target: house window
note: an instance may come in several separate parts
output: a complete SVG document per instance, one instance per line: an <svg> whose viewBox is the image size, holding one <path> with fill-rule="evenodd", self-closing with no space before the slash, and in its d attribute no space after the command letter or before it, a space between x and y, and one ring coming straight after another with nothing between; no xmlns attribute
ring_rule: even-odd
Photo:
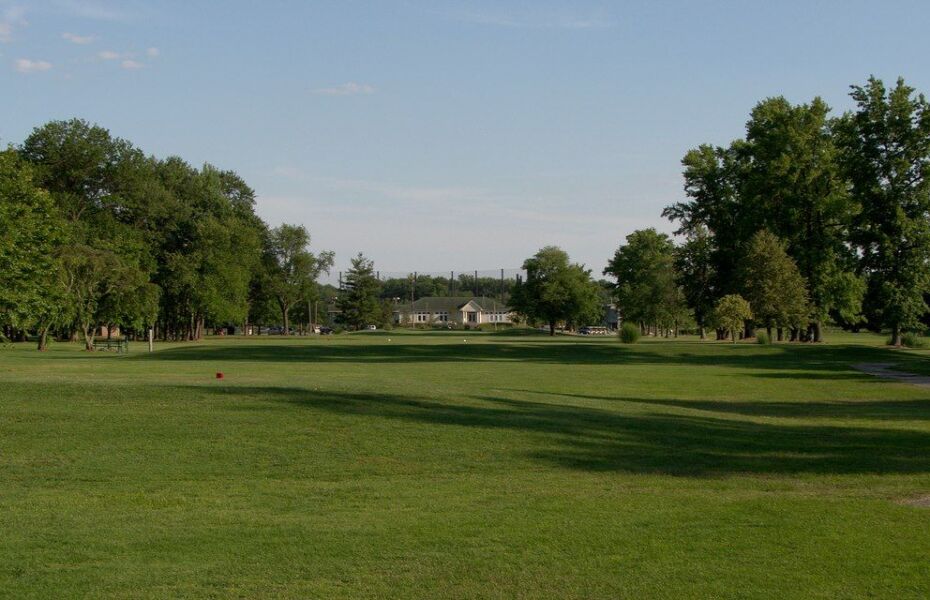
<svg viewBox="0 0 930 600"><path fill-rule="evenodd" d="M470 323L477 323L478 312L471 311L466 313L467 317L467 322Z"/></svg>
<svg viewBox="0 0 930 600"><path fill-rule="evenodd" d="M420 323L424 323L429 322L429 313L425 312L418 312L416 315L416 322Z"/></svg>
<svg viewBox="0 0 930 600"><path fill-rule="evenodd" d="M449 321L449 316L448 312L442 311L444 312L440 312L436 313L436 317L437 321L445 323Z"/></svg>

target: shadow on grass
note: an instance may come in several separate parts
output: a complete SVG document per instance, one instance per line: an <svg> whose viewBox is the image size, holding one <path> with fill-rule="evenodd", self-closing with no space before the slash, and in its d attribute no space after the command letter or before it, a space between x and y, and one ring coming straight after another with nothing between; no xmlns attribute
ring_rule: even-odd
<svg viewBox="0 0 930 600"><path fill-rule="evenodd" d="M424 399L382 394L314 392L298 388L233 387L196 389L229 396L250 396L267 402L364 418L376 418L447 427L479 428L513 433L511 447L537 461L559 467L589 471L609 471L662 474L691 477L734 474L874 474L930 472L930 433L909 430L815 425L801 422L794 424L766 423L727 416L673 414L661 410L680 405L633 398L614 399L655 405L659 412L626 414L602 409L487 397L471 399L472 405L450 404ZM894 412L903 403L892 403L886 412ZM874 404L860 407L867 412L877 410Z"/></svg>
<svg viewBox="0 0 930 600"><path fill-rule="evenodd" d="M763 347L706 343L659 343L630 346L602 342L568 341L482 341L476 338L470 342L427 343L399 340L388 342L372 336L367 343L334 343L323 341L301 345L283 345L247 343L209 346L195 345L167 349L148 355L136 355L134 359L164 361L227 361L333 363L401 363L514 361L528 363L603 365L650 365L721 366L784 372L755 374L759 377L870 380L870 376L850 370L849 365L858 362L880 361L912 363L930 369L930 358L901 354L886 349L853 345L780 345Z"/></svg>
<svg viewBox="0 0 930 600"><path fill-rule="evenodd" d="M805 400L793 402L758 400L750 401L675 400L659 399L640 399L636 400L620 397L602 396L548 392L542 392L531 390L513 389L508 391L526 394L535 394L584 400L627 402L635 402L662 408L684 409L753 417L766 417L807 419L816 418L906 421L930 421L930 400L886 400L817 402ZM880 379L872 378L875 383L880 384L888 383Z"/></svg>

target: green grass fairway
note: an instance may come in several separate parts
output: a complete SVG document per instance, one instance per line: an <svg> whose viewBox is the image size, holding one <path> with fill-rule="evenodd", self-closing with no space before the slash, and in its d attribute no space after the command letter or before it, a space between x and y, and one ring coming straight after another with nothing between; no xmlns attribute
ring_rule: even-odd
<svg viewBox="0 0 930 600"><path fill-rule="evenodd" d="M930 374L930 353L885 349L878 337L834 334L829 344L764 346L680 340L621 345L614 339L448 333L426 334L378 333L308 339L223 339L201 343L164 345L151 356L137 343L129 356L87 352L62 343L42 355L25 346L0 351L0 596L11 598L103 597L116 598L230 597L245 598L930 598L930 390L871 377L849 368L859 362L887 362Z"/></svg>

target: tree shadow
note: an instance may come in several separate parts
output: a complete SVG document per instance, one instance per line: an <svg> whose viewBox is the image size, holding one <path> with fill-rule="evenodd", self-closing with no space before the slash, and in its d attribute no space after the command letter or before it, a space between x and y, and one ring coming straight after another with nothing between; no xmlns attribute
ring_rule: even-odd
<svg viewBox="0 0 930 600"><path fill-rule="evenodd" d="M483 341L478 338L465 342L426 343L406 341L387 342L381 338L372 338L365 343L337 343L318 341L297 345L243 343L207 346L194 344L131 357L135 360L173 361L351 363L380 363L481 362L507 361L567 365L654 365L721 366L784 372L754 376L819 379L848 379L869 380L870 376L850 370L849 365L860 362L893 362L919 364L921 368L930 369L930 358L899 354L883 348L849 345L779 345L762 348L710 343L661 343L626 346L604 342L568 341Z"/></svg>
<svg viewBox="0 0 930 600"><path fill-rule="evenodd" d="M699 477L738 474L877 474L930 472L930 433L905 429L849 427L803 423L768 423L711 414L699 415L659 412L667 408L694 408L687 403L674 403L635 398L614 398L619 401L654 405L658 412L629 414L596 408L514 400L497 397L469 398L478 405L450 404L422 398L383 394L335 392L317 392L287 387L196 388L218 394L244 395L299 408L441 426L500 430L528 435L513 438L511 447L530 458L552 466L580 470L662 474L686 477ZM891 403L889 408L877 411L886 418L904 403ZM876 403L865 403L864 411L876 411ZM914 410L924 410L924 403Z"/></svg>
<svg viewBox="0 0 930 600"><path fill-rule="evenodd" d="M634 402L657 407L692 410L752 417L763 417L809 419L813 418L878 420L895 421L930 421L930 400L925 399L911 400L858 400L814 401L803 400L793 401L771 401L767 400L735 401L660 399L632 399L621 397L549 392L520 389L508 389L509 392L611 402ZM876 384L884 384L889 382L872 377Z"/></svg>

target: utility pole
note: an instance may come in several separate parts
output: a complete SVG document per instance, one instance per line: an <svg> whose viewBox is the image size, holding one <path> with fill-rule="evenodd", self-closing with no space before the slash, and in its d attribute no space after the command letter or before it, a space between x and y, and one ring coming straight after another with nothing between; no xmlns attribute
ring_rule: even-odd
<svg viewBox="0 0 930 600"><path fill-rule="evenodd" d="M500 275L501 291L501 302L504 303L505 301L505 296L504 275L504 270L502 267Z"/></svg>
<svg viewBox="0 0 930 600"><path fill-rule="evenodd" d="M455 286L454 271L450 271L450 296L455 296Z"/></svg>
<svg viewBox="0 0 930 600"><path fill-rule="evenodd" d="M474 280L474 296L478 297L479 296L478 289L478 272L479 271L475 270L474 275L475 279Z"/></svg>

